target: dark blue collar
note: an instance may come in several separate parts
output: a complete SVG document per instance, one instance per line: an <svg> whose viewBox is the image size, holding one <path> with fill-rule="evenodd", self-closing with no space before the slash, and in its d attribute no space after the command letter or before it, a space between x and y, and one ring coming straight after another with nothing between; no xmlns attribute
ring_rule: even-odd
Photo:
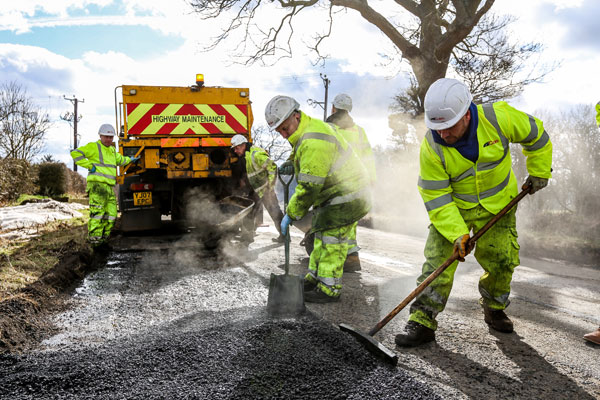
<svg viewBox="0 0 600 400"><path fill-rule="evenodd" d="M439 133L435 130L431 130L435 142L444 146L451 147L461 147L467 144L469 140L476 136L476 134L478 123L478 114L477 107L472 101L469 109L471 112L471 116L469 125L467 131L463 137L453 144L448 144L440 137Z"/></svg>

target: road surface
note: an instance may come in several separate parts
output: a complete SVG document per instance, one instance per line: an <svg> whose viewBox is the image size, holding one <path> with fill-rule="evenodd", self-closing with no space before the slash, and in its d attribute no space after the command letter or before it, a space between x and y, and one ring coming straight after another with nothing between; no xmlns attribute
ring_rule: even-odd
<svg viewBox="0 0 600 400"><path fill-rule="evenodd" d="M277 234L272 225L261 228L247 251L236 242L223 242L218 253L200 247L194 235L140 236L118 237L104 267L90 274L74 291L68 310L55 318L60 332L42 343L40 350L25 355L0 358L0 367L9 372L0 381L1 398L26 398L34 392L45 398L226 398L398 398L499 399L513 398L600 399L600 347L584 342L581 335L600 326L600 270L551 260L524 258L514 274L509 315L516 325L514 334L496 333L484 323L476 284L482 271L471 255L459 266L448 306L440 316L436 342L414 349L395 348L394 335L401 331L408 315L405 309L374 337L399 355L399 364L393 368L372 357L353 337L336 329L342 321L366 332L413 290L423 261L424 239L358 227L362 271L344 275L342 298L338 304L307 304L308 313L300 319L270 319L265 311L270 274L283 274L284 247L271 241ZM308 260L304 249L298 246L302 234L293 227L290 272L304 275Z"/></svg>

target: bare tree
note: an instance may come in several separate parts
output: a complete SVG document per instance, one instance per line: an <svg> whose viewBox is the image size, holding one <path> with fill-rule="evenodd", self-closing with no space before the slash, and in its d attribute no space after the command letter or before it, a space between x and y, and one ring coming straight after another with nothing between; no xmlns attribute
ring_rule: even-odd
<svg viewBox="0 0 600 400"><path fill-rule="evenodd" d="M289 156L291 149L289 142L281 137L281 135L275 131L271 131L263 125L253 128L253 144L267 151L271 159L276 162L282 160L286 160Z"/></svg>
<svg viewBox="0 0 600 400"><path fill-rule="evenodd" d="M0 84L0 157L25 160L30 161L43 150L46 133L51 126L48 114L35 105L22 86L15 82Z"/></svg>
<svg viewBox="0 0 600 400"><path fill-rule="evenodd" d="M557 67L558 63L551 65L543 65L531 64L529 71L524 70L528 60L533 56L541 52L542 48L541 43L529 43L521 44L511 41L506 33L508 25L514 21L514 17L510 16L499 17L492 15L485 15L466 38L454 47L450 61L450 66L455 75L466 83L474 97L476 103L491 102L513 98L521 94L525 86L535 82L539 82ZM417 79L411 76L409 86L394 97L391 109L396 112L417 116L423 112L423 104Z"/></svg>
<svg viewBox="0 0 600 400"><path fill-rule="evenodd" d="M323 21L313 20L311 26L323 27L320 32L316 29L309 47L314 50L318 61L327 58L320 52L320 44L331 35L334 19L343 19L345 13L339 11L353 10L359 12L362 18L380 30L390 41L397 50L400 60L407 60L415 75L401 108L418 115L423 111L423 99L428 88L434 81L445 76L450 65L469 83L477 98L490 100L511 97L519 93L524 85L539 80L544 76L544 71L538 77L528 76L521 81L515 80L515 75L523 65L522 61L540 49L539 44L514 45L508 42L503 30L513 18L482 18L491 8L496 0L395 0L395 4L375 3L397 8L397 12L379 12L365 0L332 0L328 2L313 0L280 0L276 2L256 0L190 0L190 6L203 18L222 18L228 20L221 34L214 39L213 48L237 32L241 32L241 40L236 48L236 57L240 57L247 64L273 57L275 61L292 55L291 41L300 13L310 8L323 10ZM267 26L261 26L263 16L269 15ZM279 13L273 8L279 6Z"/></svg>

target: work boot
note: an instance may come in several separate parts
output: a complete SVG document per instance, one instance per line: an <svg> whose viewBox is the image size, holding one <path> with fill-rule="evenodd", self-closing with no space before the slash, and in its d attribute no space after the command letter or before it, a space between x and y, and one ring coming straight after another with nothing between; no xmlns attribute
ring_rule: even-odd
<svg viewBox="0 0 600 400"><path fill-rule="evenodd" d="M491 309L485 305L483 305L484 313L484 321L493 329L500 332L509 333L513 333L513 323L504 312L503 310L497 310Z"/></svg>
<svg viewBox="0 0 600 400"><path fill-rule="evenodd" d="M600 328L597 329L597 330L590 333L584 335L583 338L588 341L596 344L600 345Z"/></svg>
<svg viewBox="0 0 600 400"><path fill-rule="evenodd" d="M349 255L348 255L343 266L343 272L352 273L352 272L356 272L361 270L361 266L359 257L358 253L353 253Z"/></svg>
<svg viewBox="0 0 600 400"><path fill-rule="evenodd" d="M304 298L305 302L318 303L325 303L338 302L341 296L330 296L326 294L321 290L317 287L312 290L304 293Z"/></svg>
<svg viewBox="0 0 600 400"><path fill-rule="evenodd" d="M395 342L398 346L403 347L414 347L430 342L435 341L435 331L425 326L414 321L408 321L404 328L406 332L405 334L398 334L395 338Z"/></svg>

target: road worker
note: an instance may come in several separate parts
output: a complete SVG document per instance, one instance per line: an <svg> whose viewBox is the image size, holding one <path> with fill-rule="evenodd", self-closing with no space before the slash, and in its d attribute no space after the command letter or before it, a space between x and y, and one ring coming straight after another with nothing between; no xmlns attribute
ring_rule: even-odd
<svg viewBox="0 0 600 400"><path fill-rule="evenodd" d="M269 158L269 154L264 150L256 146L250 144L245 136L238 134L231 139L231 147L237 156L244 160L245 170L245 174L244 178L247 179L255 194L255 205L251 217L253 222L256 214L263 204L274 222L276 228L279 233L279 237L274 241L283 242L280 225L283 218L283 214L279 206L278 200L275 193L275 188L277 173L277 165ZM253 235L254 229L253 225L251 232Z"/></svg>
<svg viewBox="0 0 600 400"><path fill-rule="evenodd" d="M461 262L471 250L468 245L471 230L478 231L518 194L518 184L512 169L509 143L520 143L527 160L528 177L522 189L531 186L530 195L545 187L551 175L552 144L540 120L516 109L502 101L476 106L472 101L472 96L465 83L452 79L442 78L433 83L426 94L424 102L426 127L430 128L421 144L418 188L425 204L431 223L425 249L426 260L417 283L421 283L450 256L456 254ZM508 333L513 332L513 324L503 310L509 305L510 285L514 268L520 263L516 226L515 207L493 226L477 241L474 256L485 272L479 280L480 303L484 312L484 320L493 330ZM444 309L450 293L458 261L455 261L420 294L411 305L409 318L404 333L396 336L395 341L398 346L415 346L435 340L436 316Z"/></svg>
<svg viewBox="0 0 600 400"><path fill-rule="evenodd" d="M596 121L599 128L600 126L600 101L596 104L595 108L596 112Z"/></svg>
<svg viewBox="0 0 600 400"><path fill-rule="evenodd" d="M326 120L326 122L335 124L339 129L339 131L353 149L369 173L370 184L371 188L375 184L376 176L375 160L372 149L364 129L355 123L349 113L352 111L352 98L346 94L342 93L336 96L333 101L331 114ZM356 240L356 234L357 222L353 228L350 238L353 242L348 252L348 255L344 264L344 272L353 272L361 269L359 254L360 248Z"/></svg>
<svg viewBox="0 0 600 400"><path fill-rule="evenodd" d="M281 232L285 235L292 221L301 219L312 205L314 213L311 231L315 233L314 248L311 254L304 286L304 297L307 302L325 303L339 301L342 287L343 266L350 244L350 236L357 221L370 211L370 199L368 193L368 176L361 162L345 140L334 127L320 120L310 117L301 111L296 100L287 96L274 96L266 106L265 114L267 123L270 129L275 130L292 145L292 153L290 157L298 184L290 200L281 224Z"/></svg>
<svg viewBox="0 0 600 400"><path fill-rule="evenodd" d="M117 205L116 198L113 188L116 182L117 166L123 166L136 161L140 158L124 156L117 152L113 142L115 131L111 124L102 124L98 132L100 140L92 142L71 151L71 155L76 164L88 170L86 190L89 198L89 209L88 238L92 247L96 250L105 250L109 247L107 241L117 218Z"/></svg>

